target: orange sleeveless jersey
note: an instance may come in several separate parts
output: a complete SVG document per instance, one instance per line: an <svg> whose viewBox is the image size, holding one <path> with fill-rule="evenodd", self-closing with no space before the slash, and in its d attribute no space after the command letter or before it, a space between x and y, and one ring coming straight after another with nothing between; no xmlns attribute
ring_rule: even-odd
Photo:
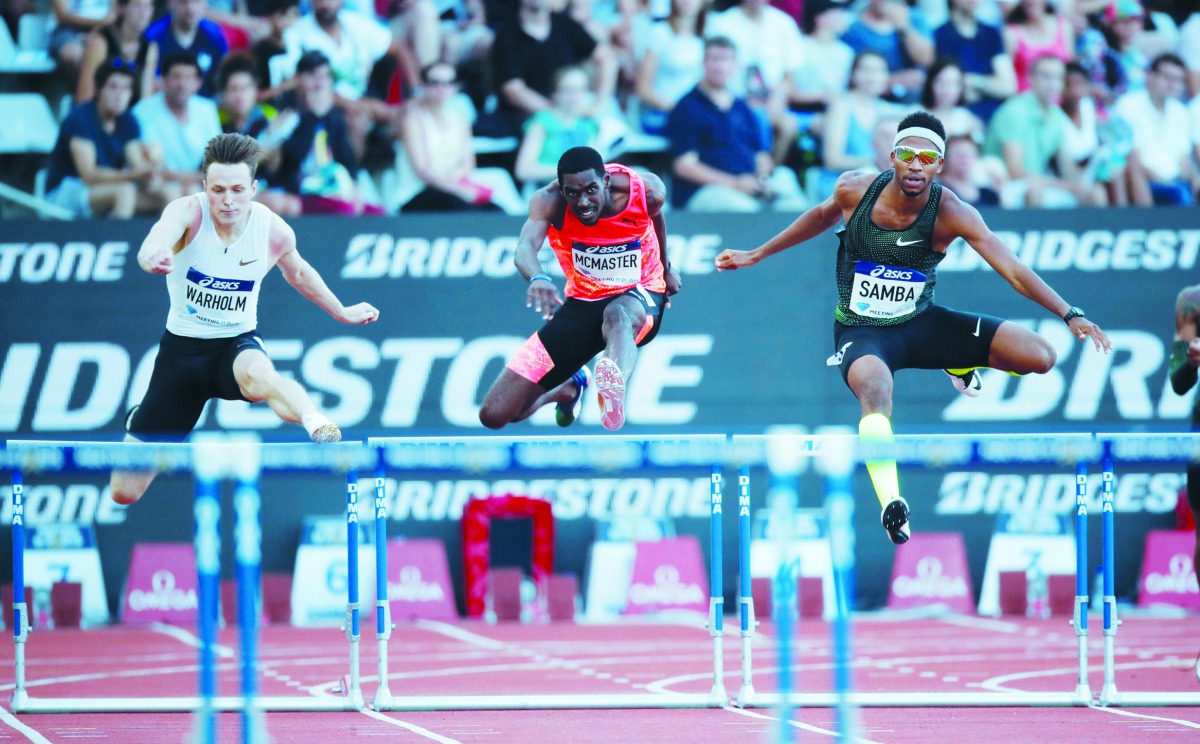
<svg viewBox="0 0 1200 744"><path fill-rule="evenodd" d="M630 180L630 192L626 209L611 217L600 219L594 227L581 224L571 209L567 208L561 230L550 225L548 232L549 241L566 276L565 296L585 300L598 300L620 294L638 285L655 293L663 293L666 287L659 243L648 211L644 181L635 171L618 164L606 164L607 173L626 173Z"/></svg>

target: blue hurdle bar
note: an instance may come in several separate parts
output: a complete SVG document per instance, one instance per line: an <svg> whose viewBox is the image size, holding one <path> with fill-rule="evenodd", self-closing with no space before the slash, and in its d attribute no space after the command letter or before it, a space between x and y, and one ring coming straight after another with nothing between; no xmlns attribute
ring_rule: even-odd
<svg viewBox="0 0 1200 744"><path fill-rule="evenodd" d="M738 504L739 548L739 610L741 645L742 680L737 699L737 706L746 707L755 696L750 647L757 624L754 607L752 589L751 552L751 519L749 485L750 479L748 466L742 465L739 469L738 485L739 489Z"/></svg>
<svg viewBox="0 0 1200 744"><path fill-rule="evenodd" d="M224 469L224 462L212 445L198 442L196 446L195 463L196 485L194 505L194 540L195 558L198 580L199 692L201 703L195 718L194 741L200 744L213 744L216 740L216 652L220 586L220 518L221 510L219 488Z"/></svg>
<svg viewBox="0 0 1200 744"><path fill-rule="evenodd" d="M1076 464L1076 592L1072 622L1077 638L1078 679L1075 694L1077 702L1082 705L1089 705L1093 702L1088 677L1088 652L1087 648L1089 599L1088 578L1087 478L1087 462L1081 461Z"/></svg>
<svg viewBox="0 0 1200 744"><path fill-rule="evenodd" d="M360 710L363 706L363 696L360 684L360 608L359 585L359 556L358 485L357 472L352 469L347 471L346 479L347 499L347 550L348 554L347 595L347 607L346 622L343 628L350 645L350 673L348 683L350 689L342 690L353 707Z"/></svg>
<svg viewBox="0 0 1200 744"><path fill-rule="evenodd" d="M261 586L261 495L259 486L260 466L258 442L248 442L246 446L239 446L232 453L232 469L236 482L234 494L234 539L237 606L241 656L241 694L246 703L242 713L242 739L244 744L263 744L268 741L263 712L259 704L257 676L257 668Z"/></svg>
<svg viewBox="0 0 1200 744"><path fill-rule="evenodd" d="M845 741L855 741L858 727L856 709L849 696L853 689L850 613L854 611L856 594L855 571L855 534L853 521L855 508L852 481L855 469L855 438L842 438L835 446L826 448L819 460L826 482L825 508L828 521L833 574L837 598L833 627L835 674L835 689L838 701L837 714L839 737Z"/></svg>
<svg viewBox="0 0 1200 744"><path fill-rule="evenodd" d="M722 525L723 521L723 478L720 465L714 463L711 467L710 480L710 498L711 504L710 527L710 603L708 619L708 625L713 642L713 685L710 691L710 704L714 707L722 707L728 704L728 697L724 684L723 662L724 574Z"/></svg>
<svg viewBox="0 0 1200 744"><path fill-rule="evenodd" d="M386 496L386 468L383 450L377 447L372 450L377 453L374 473L375 493L374 507L376 590L376 623L378 686L371 705L375 710L388 710L394 702L389 688L387 646L394 626L391 618L387 574L387 526L388 512Z"/></svg>
<svg viewBox="0 0 1200 744"><path fill-rule="evenodd" d="M23 475L21 469L13 469L11 494L13 510L12 523L13 583L13 632L15 651L15 690L12 697L12 707L14 711L28 704L25 675L25 647L30 631L29 608L25 600L24 557L25 534L24 527L24 494Z"/></svg>

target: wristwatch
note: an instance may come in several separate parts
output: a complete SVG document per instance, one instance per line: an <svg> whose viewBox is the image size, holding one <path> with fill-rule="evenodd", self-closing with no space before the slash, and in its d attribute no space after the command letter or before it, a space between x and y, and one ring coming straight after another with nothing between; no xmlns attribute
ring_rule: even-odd
<svg viewBox="0 0 1200 744"><path fill-rule="evenodd" d="M1069 323L1073 318L1080 317L1085 317L1084 311L1078 307L1072 306L1063 317L1064 322Z"/></svg>

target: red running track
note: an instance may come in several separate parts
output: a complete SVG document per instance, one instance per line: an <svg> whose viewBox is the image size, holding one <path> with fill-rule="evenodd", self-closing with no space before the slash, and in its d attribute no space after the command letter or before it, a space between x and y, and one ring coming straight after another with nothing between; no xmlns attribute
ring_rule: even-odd
<svg viewBox="0 0 1200 744"><path fill-rule="evenodd" d="M700 620L671 623L543 626L422 623L397 627L389 647L389 686L394 696L707 693L712 685L712 643ZM1073 691L1077 674L1076 637L1066 620L989 619L957 616L899 620L867 613L854 621L855 688L862 692ZM357 741L643 743L768 741L782 729L776 709L716 709L267 713L267 727L275 744ZM1200 741L1200 707L1152 708L863 708L858 715L861 742L1142 742L1153 738L1156 744ZM28 691L33 698L191 696L196 690L196 654L190 629L113 628L35 632L27 645ZM185 741L193 722L187 713L12 714L8 702L15 681L11 651L0 663L0 742L88 742L155 744ZM1195 618L1127 618L1117 637L1117 686L1120 692L1200 692L1194 669L1200 625ZM347 642L339 630L270 626L262 632L260 690L265 696L336 696L339 680L349 667ZM795 684L802 693L831 691L831 643L826 623L805 620L796 652ZM754 638L754 685L759 693L777 690L776 645L768 622ZM810 708L792 712L790 731L808 742L836 737L836 711ZM734 698L740 686L740 642L735 617L726 619L725 686ZM220 693L237 694L236 631L221 634ZM1094 616L1089 645L1091 690L1098 695L1102 686L1103 637ZM362 638L363 693L369 702L375 691L375 638L368 632ZM220 741L240 741L240 715L219 715Z"/></svg>

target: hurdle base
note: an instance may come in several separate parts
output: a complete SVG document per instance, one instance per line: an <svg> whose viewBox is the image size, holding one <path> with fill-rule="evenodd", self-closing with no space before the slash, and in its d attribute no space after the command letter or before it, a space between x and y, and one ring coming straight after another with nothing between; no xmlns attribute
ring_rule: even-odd
<svg viewBox="0 0 1200 744"><path fill-rule="evenodd" d="M1101 705L1107 707L1181 707L1200 706L1200 693L1190 692L1133 692L1117 693L1115 687L1109 695L1102 695Z"/></svg>
<svg viewBox="0 0 1200 744"><path fill-rule="evenodd" d="M30 699L26 689L17 690L9 697L10 707L13 712L20 712L27 708Z"/></svg>
<svg viewBox="0 0 1200 744"><path fill-rule="evenodd" d="M623 694L601 695L565 694L561 695L494 695L466 696L395 696L386 710L411 712L422 711L479 710L558 710L581 709L655 709L706 708L711 707L709 695L703 694Z"/></svg>
<svg viewBox="0 0 1200 744"><path fill-rule="evenodd" d="M196 712L205 709L206 701L199 697L171 697L131 699L127 698L31 698L27 697L21 705L13 704L13 713L83 713L128 712L152 713L159 712ZM350 698L302 697L255 697L251 708L266 712L349 711L361 710L361 699L357 708ZM214 697L211 702L211 709L218 712L237 712L249 709L243 696Z"/></svg>
<svg viewBox="0 0 1200 744"><path fill-rule="evenodd" d="M1092 705L1094 701L1090 686L1086 683L1081 682L1077 685L1074 696L1077 705L1086 706Z"/></svg>
<svg viewBox="0 0 1200 744"><path fill-rule="evenodd" d="M736 699L735 707L744 708L753 707L757 701L757 694L752 684L746 683L741 686Z"/></svg>
<svg viewBox="0 0 1200 744"><path fill-rule="evenodd" d="M381 685L377 690L371 701L370 708L376 711L381 711L392 710L394 699L393 695L387 687Z"/></svg>
<svg viewBox="0 0 1200 744"><path fill-rule="evenodd" d="M1023 692L902 693L877 693L851 692L844 696L846 704L858 707L1068 707L1089 705L1077 700L1075 693ZM842 697L835 693L795 693L784 696L777 693L765 693L757 695L747 707L777 707L785 703L791 706L831 708L838 707L842 702Z"/></svg>

